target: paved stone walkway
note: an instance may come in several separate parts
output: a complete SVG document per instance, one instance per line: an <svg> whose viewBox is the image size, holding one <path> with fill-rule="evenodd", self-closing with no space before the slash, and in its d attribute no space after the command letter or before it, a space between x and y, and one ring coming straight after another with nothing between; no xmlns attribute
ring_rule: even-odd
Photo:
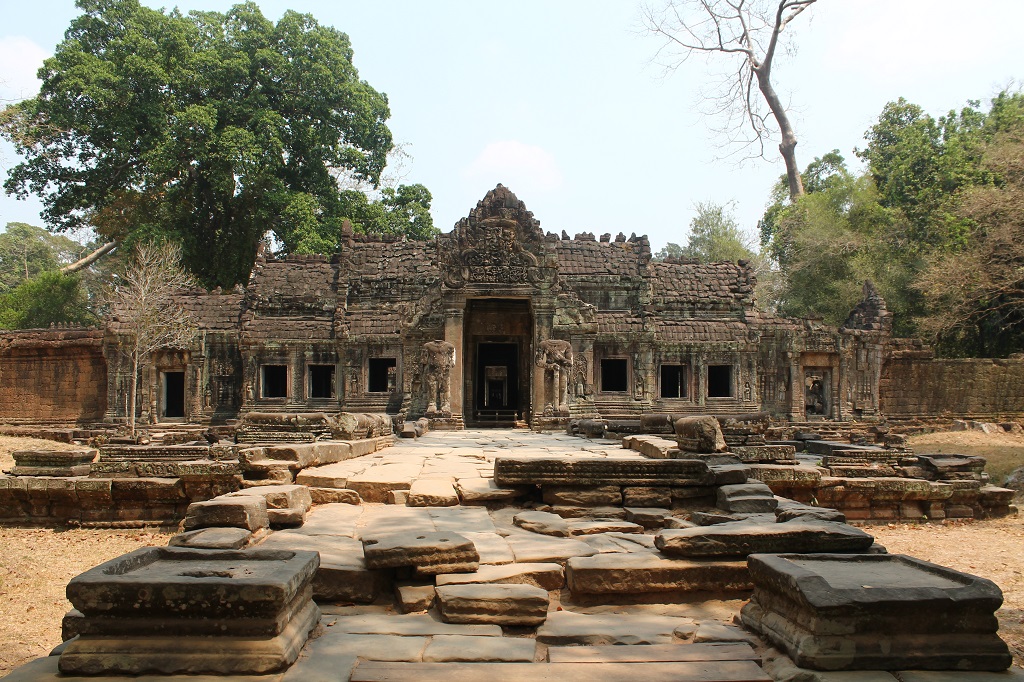
<svg viewBox="0 0 1024 682"><path fill-rule="evenodd" d="M571 504L556 508L562 516L545 512L541 501L504 503L502 493L522 497L522 491L502 491L492 480L495 459L502 455L643 458L613 441L587 441L562 434L546 435L516 430L471 430L433 433L363 457L303 471L298 481L313 487L353 489L366 503L315 505L301 527L272 533L259 547L319 551L321 563L313 589L324 618L295 665L282 674L229 679L272 682L523 680L669 680L697 682L770 682L773 678L847 682L895 682L896 678L885 672L811 674L798 670L733 621L747 593L740 591L710 599L687 589L728 589L729 580L744 582L745 562L683 561L664 556L654 546L652 534L628 521L643 510L581 504L579 519L571 516ZM408 567L382 572L368 569L365 543L402 537L421 540L451 534L471 540L479 555L478 570L432 574ZM58 677L55 655L15 671L12 682L115 679ZM538 628L508 624L529 599L546 595L548 605ZM461 600L461 608L475 618L470 622L445 622L439 611L442 599ZM959 673L961 682L987 682L1016 676ZM226 678L195 676L138 680L175 679L203 682ZM923 676L921 682L946 682L946 678Z"/></svg>

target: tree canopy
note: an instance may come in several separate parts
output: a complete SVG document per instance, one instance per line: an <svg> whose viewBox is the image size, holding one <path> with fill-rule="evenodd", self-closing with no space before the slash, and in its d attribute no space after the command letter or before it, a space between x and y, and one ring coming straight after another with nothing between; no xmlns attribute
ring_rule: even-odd
<svg viewBox="0 0 1024 682"><path fill-rule="evenodd" d="M26 160L13 167L4 188L13 195L37 194L43 199L45 223L56 231L92 226L104 239L121 243L157 236L180 242L185 266L206 286L229 286L247 279L260 240L269 229L291 250L333 250L346 217L367 230L381 227L360 216L373 201L338 189L338 176L347 175L376 188L393 142L386 122L390 114L387 98L358 77L348 36L305 15L288 10L276 24L266 19L253 2L236 5L226 12L164 12L143 7L137 0L77 0L82 12L40 71L41 89L37 96L6 108L0 117L0 131ZM389 229L404 229L402 216L416 233L430 232L429 194L423 186L398 187L380 210Z"/></svg>
<svg viewBox="0 0 1024 682"><path fill-rule="evenodd" d="M735 218L730 204L722 204L709 201L695 204L696 214L690 223L687 243L685 247L670 242L655 255L655 259L662 260L668 257L694 258L702 262L750 260L756 258L748 239L741 230Z"/></svg>
<svg viewBox="0 0 1024 682"><path fill-rule="evenodd" d="M946 355L1002 355L1024 349L1024 319L1020 312L1024 294L1017 271L1024 266L1024 257L1013 240L1024 242L1024 234L1019 234L1024 212L1018 200L1020 141L1024 133L1024 94L1003 92L994 99L987 113L976 101L936 119L905 99L890 102L866 134L867 146L856 153L868 163L864 174L851 173L838 149L810 163L802 176L808 194L793 201L787 196L785 179L780 180L760 225L762 246L775 262L783 285L777 290L779 310L794 315L820 314L832 324L840 324L857 299L863 280L872 280L894 313L894 332L900 335L925 335Z"/></svg>
<svg viewBox="0 0 1024 682"><path fill-rule="evenodd" d="M86 248L77 242L60 235L52 235L43 228L19 222L12 222L6 224L6 230L0 234L0 294L9 292L25 280L44 272L57 270L62 266L77 259Z"/></svg>

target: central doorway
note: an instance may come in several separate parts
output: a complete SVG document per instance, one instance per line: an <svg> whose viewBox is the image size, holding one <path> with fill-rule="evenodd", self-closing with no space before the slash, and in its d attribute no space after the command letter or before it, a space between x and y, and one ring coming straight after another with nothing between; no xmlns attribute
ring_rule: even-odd
<svg viewBox="0 0 1024 682"><path fill-rule="evenodd" d="M530 344L532 336L532 318L528 299L473 299L468 301L464 356L466 360L465 371L466 384L464 413L469 424L479 427L485 426L512 427L516 420L528 418L530 401Z"/></svg>
<svg viewBox="0 0 1024 682"><path fill-rule="evenodd" d="M167 371L162 373L162 418L173 419L184 418L185 414L185 371Z"/></svg>

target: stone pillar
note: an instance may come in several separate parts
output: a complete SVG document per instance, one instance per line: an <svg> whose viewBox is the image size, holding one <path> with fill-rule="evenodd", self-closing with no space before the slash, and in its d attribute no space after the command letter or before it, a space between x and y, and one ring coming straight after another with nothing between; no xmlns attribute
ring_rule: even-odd
<svg viewBox="0 0 1024 682"><path fill-rule="evenodd" d="M555 385L557 389L557 409L559 416L568 416L567 391L567 368L560 368L555 370L556 374L556 378Z"/></svg>
<svg viewBox="0 0 1024 682"><path fill-rule="evenodd" d="M806 421L806 400L804 382L804 375L798 354L794 353L790 361L790 413L789 417L791 421Z"/></svg>
<svg viewBox="0 0 1024 682"><path fill-rule="evenodd" d="M305 369L304 354L300 349L296 348L289 353L290 385L289 395L286 403L290 405L298 405L305 402L305 393L304 389L305 385L304 376Z"/></svg>
<svg viewBox="0 0 1024 682"><path fill-rule="evenodd" d="M444 339L455 347L455 357L450 376L450 395L452 418L462 419L464 411L463 397L464 393L464 363L465 359L464 338L464 306L446 307L445 314Z"/></svg>
<svg viewBox="0 0 1024 682"><path fill-rule="evenodd" d="M546 372L545 367L538 367L536 362L531 363L533 375L532 390L530 411L535 419L543 416L545 407L546 391L545 392ZM533 349L530 357L535 358L540 349L540 344L551 337L554 310L535 308Z"/></svg>

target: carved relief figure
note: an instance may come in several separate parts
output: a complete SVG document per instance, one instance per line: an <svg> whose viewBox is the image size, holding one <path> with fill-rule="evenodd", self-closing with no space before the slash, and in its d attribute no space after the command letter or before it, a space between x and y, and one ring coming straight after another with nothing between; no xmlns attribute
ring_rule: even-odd
<svg viewBox="0 0 1024 682"><path fill-rule="evenodd" d="M443 340L434 340L424 344L422 352L422 361L424 378L427 389L428 404L427 409L427 415L435 415L439 412L445 415L450 415L451 411L450 400L450 375L455 362L455 347L450 343Z"/></svg>
<svg viewBox="0 0 1024 682"><path fill-rule="evenodd" d="M545 401L544 414L551 416L557 411L559 416L568 416L568 410L566 399L566 391L569 373L573 366L573 354L570 342L558 339L546 339L539 344L536 365L544 370Z"/></svg>

